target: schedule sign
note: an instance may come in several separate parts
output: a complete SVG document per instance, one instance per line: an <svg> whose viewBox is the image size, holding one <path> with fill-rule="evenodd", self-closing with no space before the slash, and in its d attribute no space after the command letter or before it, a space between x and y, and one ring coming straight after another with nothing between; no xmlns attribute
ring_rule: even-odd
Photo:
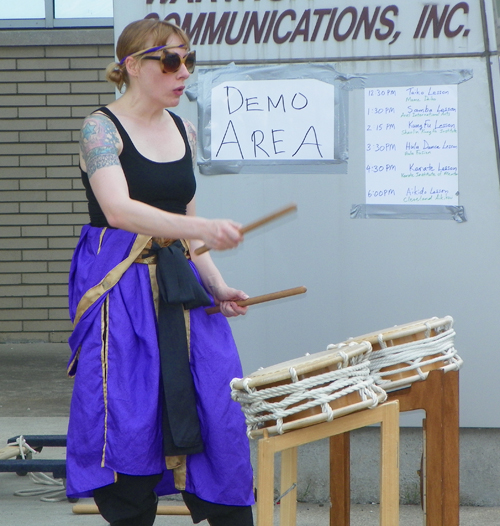
<svg viewBox="0 0 500 526"><path fill-rule="evenodd" d="M365 89L365 150L366 204L423 204L458 205L458 153L457 84L438 86L418 86L371 88Z"/></svg>

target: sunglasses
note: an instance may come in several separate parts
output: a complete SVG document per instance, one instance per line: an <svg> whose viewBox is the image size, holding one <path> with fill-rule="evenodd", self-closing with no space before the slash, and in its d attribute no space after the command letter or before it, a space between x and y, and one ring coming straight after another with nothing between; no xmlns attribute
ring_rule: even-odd
<svg viewBox="0 0 500 526"><path fill-rule="evenodd" d="M176 73L180 68L183 63L190 74L194 72L196 60L196 52L192 51L182 57L176 53L170 53L165 49L163 49L161 56L147 56L143 57L143 60L157 60L161 62L161 68L163 73Z"/></svg>
<svg viewBox="0 0 500 526"><path fill-rule="evenodd" d="M176 53L172 53L168 52L168 49L184 47L184 44L179 46L160 46L137 52L125 57L119 62L121 66L129 56L134 57L143 55L157 51L162 51L161 56L146 56L140 57L144 60L157 60L161 62L160 65L163 73L176 73L181 67L183 63L190 74L194 72L196 60L196 52L192 51L188 53L183 57L182 57Z"/></svg>

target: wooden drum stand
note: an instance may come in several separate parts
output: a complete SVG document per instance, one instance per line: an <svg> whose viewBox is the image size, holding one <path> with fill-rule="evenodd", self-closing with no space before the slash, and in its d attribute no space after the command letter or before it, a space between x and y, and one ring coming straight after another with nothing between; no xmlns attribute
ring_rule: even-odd
<svg viewBox="0 0 500 526"><path fill-rule="evenodd" d="M459 371L450 371L435 370L430 372L426 380L413 383L410 387L389 393L389 401L399 401L401 412L422 409L426 411L424 442L423 488L425 497L424 504L425 522L426 526L459 526ZM350 437L348 431L342 434L338 433L330 437L330 493L331 501L330 526L350 526ZM381 493L384 489L382 484Z"/></svg>
<svg viewBox="0 0 500 526"><path fill-rule="evenodd" d="M379 423L381 428L380 526L398 526L399 522L399 401L395 400L372 409L366 409L335 419L331 422L322 423L270 437L265 435L258 440L257 499L257 526L273 526L274 504L274 455L281 451L281 491L280 522L281 526L294 526L296 522L297 447L311 442L330 437L330 441L339 436L342 443L348 443L348 433L352 430ZM333 466L344 452L332 447L334 455ZM349 497L349 484L343 486L342 492ZM343 464L349 465L349 456L346 460Z"/></svg>

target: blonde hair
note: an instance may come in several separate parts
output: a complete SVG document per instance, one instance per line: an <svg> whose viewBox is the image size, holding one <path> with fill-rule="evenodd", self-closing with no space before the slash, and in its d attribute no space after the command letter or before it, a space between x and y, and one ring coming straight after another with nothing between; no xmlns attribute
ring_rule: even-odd
<svg viewBox="0 0 500 526"><path fill-rule="evenodd" d="M172 23L155 19L149 18L133 22L126 26L118 39L116 51L118 62L113 62L109 64L106 70L106 79L117 86L118 90L121 91L124 85L128 87L129 79L125 63L120 64L121 60L134 53L150 47L165 45L172 36L178 36L189 48L189 37L182 29Z"/></svg>

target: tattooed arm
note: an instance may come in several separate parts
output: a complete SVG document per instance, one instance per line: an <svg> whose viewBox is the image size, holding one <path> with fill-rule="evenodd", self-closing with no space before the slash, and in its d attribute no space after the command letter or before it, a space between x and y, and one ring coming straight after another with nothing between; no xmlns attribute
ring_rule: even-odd
<svg viewBox="0 0 500 526"><path fill-rule="evenodd" d="M197 139L196 130L191 122L185 119L184 120L184 124L186 129L188 141L190 146L192 156L193 166L193 170L197 169L196 168L196 151Z"/></svg>
<svg viewBox="0 0 500 526"><path fill-rule="evenodd" d="M104 168L108 166L120 166L119 157L122 147L121 140L115 126L108 118L101 114L93 114L85 119L81 130L80 139L80 159L83 170L87 172L89 180L99 168Z"/></svg>
<svg viewBox="0 0 500 526"><path fill-rule="evenodd" d="M103 114L93 114L85 119L81 132L80 144L82 167L87 172L93 192L109 224L114 227L136 233L160 237L194 239L200 239L210 247L221 250L236 247L242 239L237 223L226 220L209 220L198 217L169 213L130 198L127 182L118 157L122 147L121 140L114 124Z"/></svg>

